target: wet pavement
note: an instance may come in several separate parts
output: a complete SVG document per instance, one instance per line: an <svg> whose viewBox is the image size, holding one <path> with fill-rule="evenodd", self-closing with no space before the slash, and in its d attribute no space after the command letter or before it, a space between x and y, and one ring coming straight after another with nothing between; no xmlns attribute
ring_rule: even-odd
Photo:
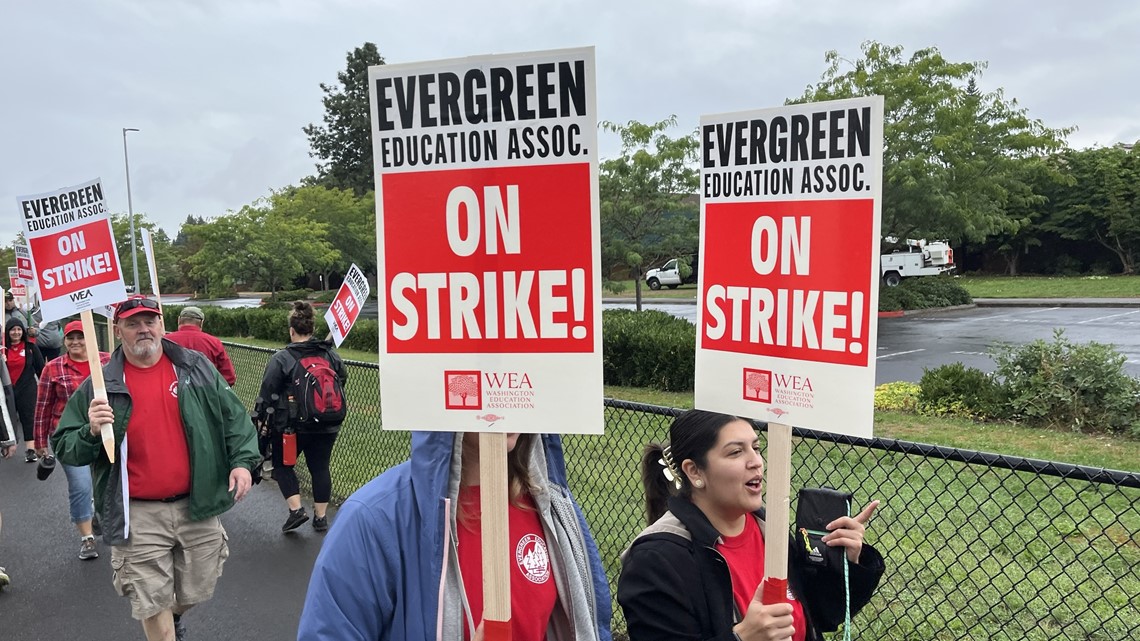
<svg viewBox="0 0 1140 641"><path fill-rule="evenodd" d="M128 600L117 595L111 583L110 549L99 541L100 558L90 561L78 561L79 537L69 520L66 477L58 470L45 481L35 479L36 465L24 463L22 451L10 459L0 460L0 513L4 519L0 540L0 566L7 568L13 582L0 593L0 641L34 641L78 638L87 641L145 640L140 624L131 619ZM265 482L253 488L249 496L222 517L229 539L231 553L213 599L189 611L184 618L189 640L215 641L294 640L310 572L324 538L307 523L294 533L284 536L279 530L288 513L274 483Z"/></svg>

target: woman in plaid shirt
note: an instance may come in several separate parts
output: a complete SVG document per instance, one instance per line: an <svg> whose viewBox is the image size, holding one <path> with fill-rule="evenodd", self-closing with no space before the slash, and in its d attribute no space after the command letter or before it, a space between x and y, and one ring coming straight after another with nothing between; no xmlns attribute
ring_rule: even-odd
<svg viewBox="0 0 1140 641"><path fill-rule="evenodd" d="M47 456L48 439L54 432L67 401L74 392L90 375L90 366L81 321L75 320L65 325L64 336L65 354L47 363L43 370L39 383L34 425L35 446L40 457ZM89 466L74 467L61 463L67 477L69 489L70 515L80 534L81 544L78 556L82 561L98 558L92 526L93 512L92 478ZM105 365L109 359L109 354L100 351L100 362Z"/></svg>

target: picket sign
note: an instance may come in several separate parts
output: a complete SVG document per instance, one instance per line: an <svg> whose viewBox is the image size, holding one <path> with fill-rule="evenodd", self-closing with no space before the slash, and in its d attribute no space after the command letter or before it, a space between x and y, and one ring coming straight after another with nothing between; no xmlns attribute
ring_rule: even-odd
<svg viewBox="0 0 1140 641"><path fill-rule="evenodd" d="M7 357L6 350L0 347L0 411L11 440L16 441L16 433L12 416L10 415L6 396L7 392L4 385L11 386L11 382L9 373L6 364ZM4 306L0 304L0 327L6 327L6 310ZM3 298L3 289L0 285L0 298Z"/></svg>
<svg viewBox="0 0 1140 641"><path fill-rule="evenodd" d="M600 231L594 49L579 48L369 67L369 84L377 217L377 279L381 408L383 429L479 432L483 578L483 638L487 641L510 640L510 566L513 553L509 531L506 432L601 434L604 430L601 338ZM424 109L399 107L409 88L436 86L438 77L484 78L518 74L518 108L496 113L492 122L480 111L431 110L437 99L428 88L416 93ZM330 332L345 334L353 321L346 303L330 306ZM481 84L468 82L464 91L480 93Z"/></svg>
<svg viewBox="0 0 1140 641"><path fill-rule="evenodd" d="M145 258L147 265L152 287L152 291L159 306L159 312L162 313L162 304L159 286L155 254L153 247L153 238L149 229L143 228L141 230Z"/></svg>
<svg viewBox="0 0 1140 641"><path fill-rule="evenodd" d="M764 563L765 577L762 598L763 604L784 603L787 599L788 537L780 534L789 532L791 442L792 426L784 424L768 423L768 466L765 478L765 498L767 531L775 535L766 538Z"/></svg>
<svg viewBox="0 0 1140 641"><path fill-rule="evenodd" d="M90 310L85 310L80 313L90 368L90 373L94 395L94 399L105 401L108 400L100 356L100 351L92 313ZM101 439L105 451L111 464L115 464L115 439L112 424L101 426Z"/></svg>

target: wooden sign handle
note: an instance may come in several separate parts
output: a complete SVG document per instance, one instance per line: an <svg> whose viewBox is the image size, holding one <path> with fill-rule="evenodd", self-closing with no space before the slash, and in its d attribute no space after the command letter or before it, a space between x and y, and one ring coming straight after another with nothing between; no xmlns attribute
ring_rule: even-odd
<svg viewBox="0 0 1140 641"><path fill-rule="evenodd" d="M510 553L508 510L507 447L506 433L479 433L480 494L483 582L483 607L484 641L510 641L511 636Z"/></svg>
<svg viewBox="0 0 1140 641"><path fill-rule="evenodd" d="M787 599L788 543L790 499L791 438L792 428L788 425L768 422L768 439L766 484L765 495L766 521L765 554L764 564L765 576L762 598L763 604L784 603Z"/></svg>
<svg viewBox="0 0 1140 641"><path fill-rule="evenodd" d="M107 396L100 357L99 344L91 310L81 311L81 317L93 388L94 398L106 401ZM104 449L111 463L115 463L115 440L112 425L103 425L101 429L101 436Z"/></svg>

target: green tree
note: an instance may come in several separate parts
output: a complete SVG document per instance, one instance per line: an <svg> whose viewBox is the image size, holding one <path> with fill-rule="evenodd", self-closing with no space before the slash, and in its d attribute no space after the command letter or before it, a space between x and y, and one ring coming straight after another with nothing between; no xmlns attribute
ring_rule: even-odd
<svg viewBox="0 0 1140 641"><path fill-rule="evenodd" d="M376 234L374 192L370 191L359 197L350 190L313 186L289 187L272 194L269 199L270 205L275 213L289 219L309 221L326 224L328 243L339 252L339 258L320 269L312 265L312 272L321 275L326 290L332 274L343 276L354 262L368 277L376 274Z"/></svg>
<svg viewBox="0 0 1140 641"><path fill-rule="evenodd" d="M189 241L200 243L200 249L188 259L192 277L206 280L208 295L223 295L234 291L238 286L263 287L274 293L310 269L322 269L339 258L339 254L327 241L327 224L299 218L291 218L273 210L265 199L203 225L188 228Z"/></svg>
<svg viewBox="0 0 1140 641"><path fill-rule="evenodd" d="M935 47L920 49L904 61L903 48L870 41L862 44L862 57L854 61L843 59L837 51L829 51L825 57L828 66L817 85L809 85L802 96L790 102L810 102L883 94L885 106L882 234L905 237L946 237L956 241L980 241L995 233L1016 232L1022 220L1009 210L1011 197L1016 198L1027 189L1025 174L1018 170L1017 160L1045 156L1061 149L1071 128L1051 129L1033 118L1013 99L1007 99L1001 89L984 93L977 88L986 62L950 62Z"/></svg>
<svg viewBox="0 0 1140 641"><path fill-rule="evenodd" d="M346 70L337 73L338 85L321 84L325 112L322 125L310 124L303 128L311 147L310 156L319 159L317 176L307 182L334 188L349 189L360 196L374 188L372 142L371 144L368 81L368 67L385 64L374 43L367 42L346 55Z"/></svg>
<svg viewBox="0 0 1140 641"><path fill-rule="evenodd" d="M644 267L666 257L689 252L696 248L698 235L696 191L700 180L697 165L697 141L695 135L672 138L664 132L676 125L676 116L650 125L633 121L623 125L603 121L601 127L620 136L622 147L620 155L600 162L599 183L603 263L610 265L629 265L635 278L636 308L641 310L641 277Z"/></svg>
<svg viewBox="0 0 1140 641"><path fill-rule="evenodd" d="M1044 224L1044 228L1070 240L1093 240L1112 252L1116 257L1124 274L1135 274L1140 256L1140 150L1134 145L1130 151L1121 147L1097 148L1061 153L1055 160L1057 167L1069 180L1054 190L1052 215Z"/></svg>
<svg viewBox="0 0 1140 641"><path fill-rule="evenodd" d="M143 243L142 229L149 230L152 235L160 293L170 293L181 289L181 276L178 257L172 248L170 240L166 233L142 213L134 213L135 225L139 285L142 293L148 294L153 291ZM112 214L112 227L124 282L132 286L134 279L130 236L129 215L124 213Z"/></svg>

